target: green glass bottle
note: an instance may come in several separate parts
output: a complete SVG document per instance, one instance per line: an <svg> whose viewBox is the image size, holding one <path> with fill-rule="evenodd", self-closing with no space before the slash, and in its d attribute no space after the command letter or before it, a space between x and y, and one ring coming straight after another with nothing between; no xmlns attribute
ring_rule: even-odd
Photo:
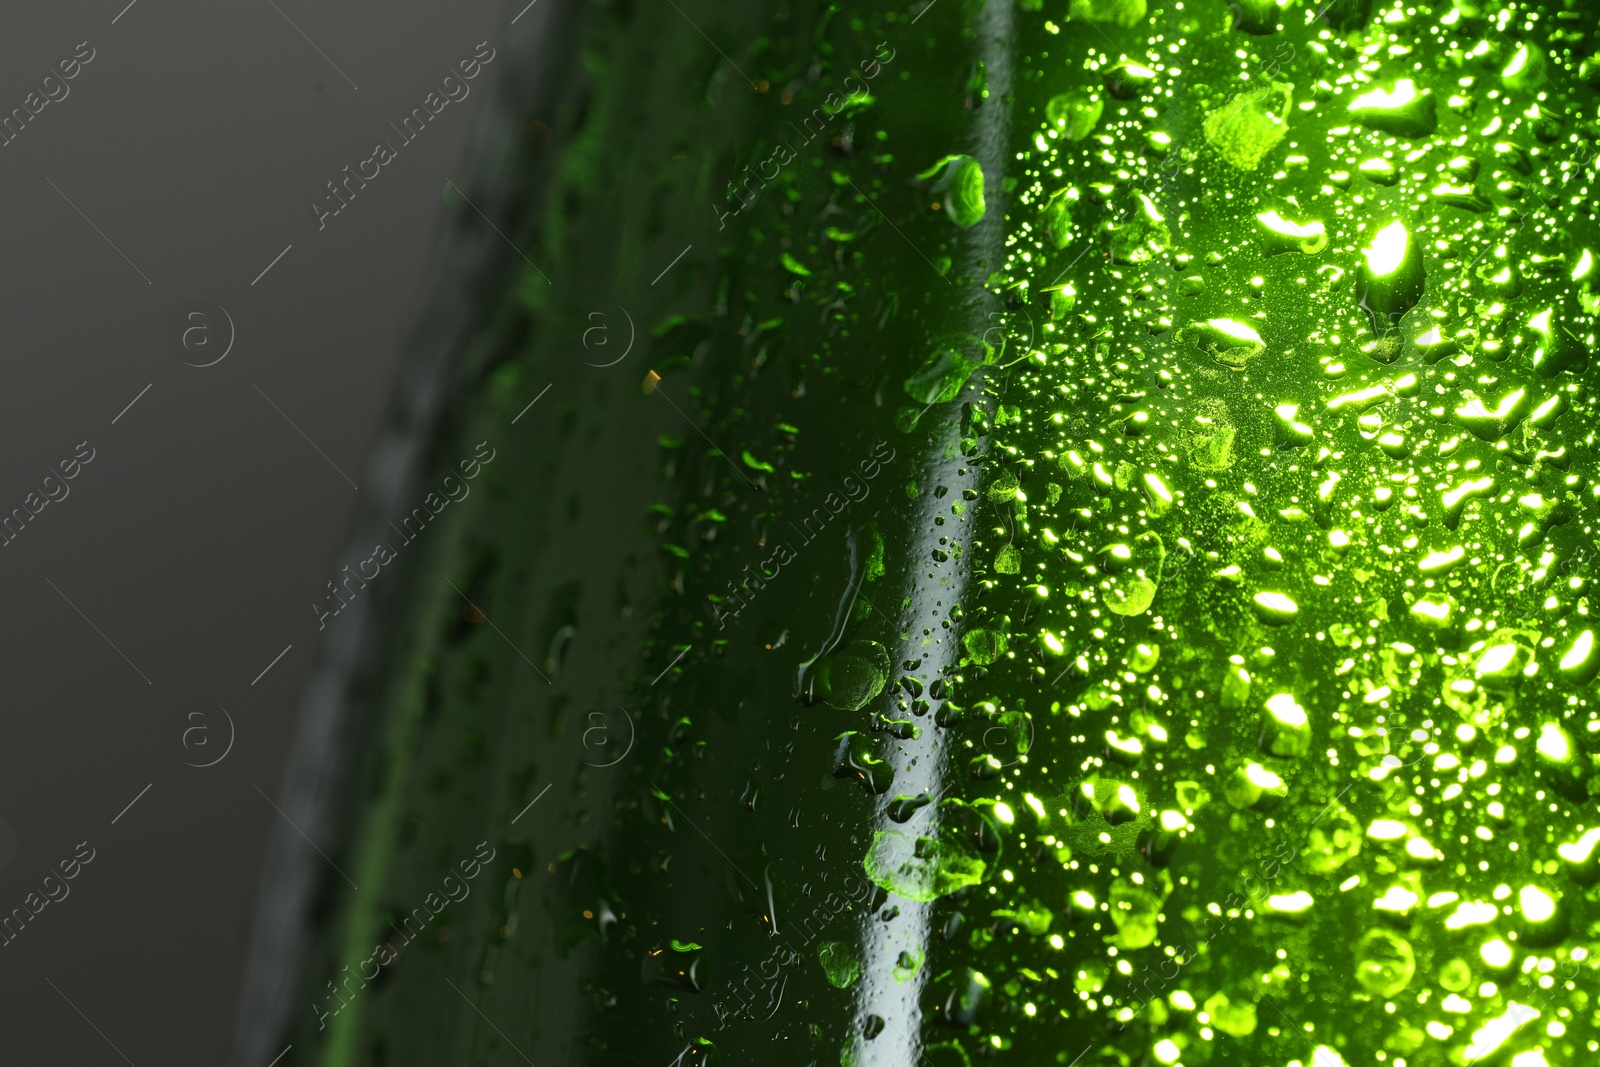
<svg viewBox="0 0 1600 1067"><path fill-rule="evenodd" d="M1591 5L1177 0L959 0L853 8L809 2L733 5L605 5L584 35L537 209L517 238L550 280L516 265L484 330L492 361L435 450L447 460L489 440L498 458L416 551L345 839L332 854L360 891L329 871L302 1007L286 1026L298 1062L326 1064L969 1064L1558 1067L1596 1062L1597 666L1588 590L1594 550L1593 385L1597 9Z"/></svg>

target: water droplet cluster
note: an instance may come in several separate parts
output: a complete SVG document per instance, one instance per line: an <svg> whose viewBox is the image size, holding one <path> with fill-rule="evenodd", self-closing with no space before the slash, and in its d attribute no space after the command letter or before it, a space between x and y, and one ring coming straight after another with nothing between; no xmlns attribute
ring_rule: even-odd
<svg viewBox="0 0 1600 1067"><path fill-rule="evenodd" d="M1016 161L1017 195L1007 206L1007 261L990 286L1047 322L984 386L999 417L975 449L1010 488L980 504L968 550L988 568L963 616L990 655L970 652L955 692L972 705L1030 717L1038 738L1012 767L972 760L1005 845L1001 860L958 899L969 924L956 954L994 988L964 1028L971 1042L1046 1060L1125 1063L1462 1064L1501 1054L1518 1067L1592 1062L1600 1049L1592 941L1600 930L1600 721L1590 683L1598 665L1589 590L1596 539L1594 464L1595 218L1594 12L1559 5L1373 4L1216 6L1077 4L1065 25L1038 13L1048 45L1026 59L1037 127Z"/></svg>

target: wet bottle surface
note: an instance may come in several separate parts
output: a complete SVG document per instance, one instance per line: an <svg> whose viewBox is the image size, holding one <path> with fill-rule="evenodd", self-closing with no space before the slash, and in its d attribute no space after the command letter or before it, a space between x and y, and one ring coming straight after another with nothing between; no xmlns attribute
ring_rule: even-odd
<svg viewBox="0 0 1600 1067"><path fill-rule="evenodd" d="M1595 1060L1596 666L1588 587L1594 554L1593 385L1596 11L1575 6L1075 2L1069 6L947 1L923 10L614 10L595 41L539 244L552 282L512 285L470 439L493 438L504 455L420 568L380 710L357 828L341 852L363 890L331 894L306 1054L331 1063L1203 1064L1561 1067ZM493 851L456 902L424 903L481 839ZM622 360L584 331L609 322L620 353L622 309L638 330ZM383 943L375 978L326 992ZM553 390L531 425L510 420L548 382ZM730 56L711 60L691 18Z"/></svg>

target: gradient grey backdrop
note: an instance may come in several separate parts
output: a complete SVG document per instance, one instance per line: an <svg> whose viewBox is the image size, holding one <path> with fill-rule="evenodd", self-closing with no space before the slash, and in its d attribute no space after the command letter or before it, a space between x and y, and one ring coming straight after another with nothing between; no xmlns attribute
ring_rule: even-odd
<svg viewBox="0 0 1600 1067"><path fill-rule="evenodd" d="M272 795L281 777L298 698L319 646L310 602L330 576L362 497L336 469L363 484L369 449L383 423L401 355L435 282L442 228L467 221L441 192L461 175L518 35L537 33L537 20L498 0L315 3L301 0L122 0L9 3L0 16L0 112L9 112L85 40L95 59L0 154L0 513L10 513L84 440L96 451L62 501L48 505L0 555L0 670L0 914L8 914L85 840L96 857L0 954L0 1058L85 1064L224 1063L229 1057L265 844L279 817L251 783ZM322 233L307 203L486 39L499 51L464 102L451 105ZM224 306L238 333L228 358L204 370L180 363L165 341L169 313L196 297ZM217 707L229 712L238 734L229 757L208 770L184 766L219 755L228 729ZM178 743L185 726L205 725L213 748Z"/></svg>

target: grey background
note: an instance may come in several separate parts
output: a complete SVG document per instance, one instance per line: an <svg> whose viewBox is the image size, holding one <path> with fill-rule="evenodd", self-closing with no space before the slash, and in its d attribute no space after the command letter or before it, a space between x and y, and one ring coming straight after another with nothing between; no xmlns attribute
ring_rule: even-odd
<svg viewBox="0 0 1600 1067"><path fill-rule="evenodd" d="M362 497L332 465L363 485L369 451L384 422L402 355L433 285L442 229L463 215L442 196L447 177L473 191L460 175L518 35L534 33L536 20L497 0L311 3L296 0L159 0L12 5L0 17L0 112L8 113L85 39L97 55L0 155L0 344L0 513L8 513L84 440L96 450L61 502L49 504L0 555L0 596L9 609L0 630L0 914L10 914L81 841L96 849L62 902L49 904L0 954L0 1045L8 1059L78 1063L227 1062L266 844L281 818L254 787L276 797L301 692L321 639L310 603L334 573ZM307 201L379 139L485 39L499 51L462 103L453 103L321 233ZM230 355L215 367L190 368L167 349L167 318L176 306L200 297L225 307L238 333ZM219 756L229 728L218 708L226 708L238 733L231 753L209 770L184 766ZM251 282L290 243L294 247L254 286Z"/></svg>

